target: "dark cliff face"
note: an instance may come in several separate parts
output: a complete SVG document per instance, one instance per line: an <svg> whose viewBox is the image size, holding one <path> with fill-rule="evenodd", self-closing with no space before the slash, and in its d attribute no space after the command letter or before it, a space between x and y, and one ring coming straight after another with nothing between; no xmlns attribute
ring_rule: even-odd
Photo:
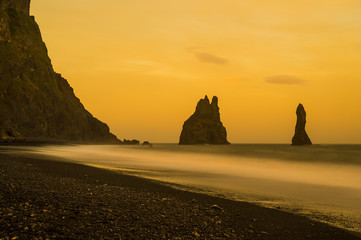
<svg viewBox="0 0 361 240"><path fill-rule="evenodd" d="M292 145L310 145L312 144L305 130L306 120L306 113L302 104L299 104L299 105L296 112L297 116L297 121L295 129L295 134L293 138L292 139Z"/></svg>
<svg viewBox="0 0 361 240"><path fill-rule="evenodd" d="M33 17L29 16L30 0L0 0L0 124L0 128L4 129L25 137L52 138L62 140L95 143L117 143L121 142L109 131L108 126L95 118L85 109L66 80L54 71L47 53L47 49L42 40L40 31Z"/></svg>
<svg viewBox="0 0 361 240"><path fill-rule="evenodd" d="M179 144L230 144L227 140L227 133L225 128L220 120L220 116L218 104L218 98L214 96L211 103L206 95L205 98L200 100L197 105L195 113L187 120L185 121L180 138Z"/></svg>
<svg viewBox="0 0 361 240"><path fill-rule="evenodd" d="M28 15L29 15L30 7L30 0L0 0L0 9L4 10L11 9L12 9L21 14Z"/></svg>

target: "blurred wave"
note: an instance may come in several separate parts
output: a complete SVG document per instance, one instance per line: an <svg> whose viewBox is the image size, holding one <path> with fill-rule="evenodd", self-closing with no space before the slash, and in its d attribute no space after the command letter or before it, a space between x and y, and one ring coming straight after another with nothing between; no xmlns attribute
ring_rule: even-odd
<svg viewBox="0 0 361 240"><path fill-rule="evenodd" d="M211 146L207 145L187 146L181 146L174 144L155 144L153 148L137 146L87 145L31 147L16 148L16 151L26 152L27 155L40 155L59 158L99 167L112 169L143 177L150 178L174 184L180 184L186 188L199 189L215 195L220 194L233 199L255 202L270 207L275 207L296 213L301 214L351 230L361 232L361 145L326 145L299 147L284 145L274 145L260 144L250 145L244 144L225 146Z"/></svg>

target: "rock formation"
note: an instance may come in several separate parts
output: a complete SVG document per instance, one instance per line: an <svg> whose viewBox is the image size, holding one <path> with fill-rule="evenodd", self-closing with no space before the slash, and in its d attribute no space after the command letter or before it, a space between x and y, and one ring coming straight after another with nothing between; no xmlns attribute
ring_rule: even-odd
<svg viewBox="0 0 361 240"><path fill-rule="evenodd" d="M47 49L42 40L40 31L33 17L29 16L30 0L0 0L0 128L8 130L2 132L5 138L5 132L17 133L25 137L35 137L56 139L70 141L96 143L121 143L109 130L108 126L95 118L85 109L80 101L74 94L73 90L65 79L59 74L55 73L47 53Z"/></svg>
<svg viewBox="0 0 361 240"><path fill-rule="evenodd" d="M12 129L10 129L0 128L0 142L23 142L24 140L19 133L13 132Z"/></svg>
<svg viewBox="0 0 361 240"><path fill-rule="evenodd" d="M147 146L151 147L154 145L152 144L148 141L144 141L142 144L142 146Z"/></svg>
<svg viewBox="0 0 361 240"><path fill-rule="evenodd" d="M179 144L230 144L227 140L227 134L225 128L220 120L220 116L218 104L218 98L214 96L211 103L206 95L205 98L200 100L197 105L196 109L194 113L189 119L184 122L183 129L181 133L180 138Z"/></svg>
<svg viewBox="0 0 361 240"><path fill-rule="evenodd" d="M297 116L297 121L295 129L295 134L293 138L292 139L292 145L312 145L311 141L308 136L305 130L306 120L306 113L302 104L299 104L296 112Z"/></svg>
<svg viewBox="0 0 361 240"><path fill-rule="evenodd" d="M124 139L123 142L123 144L128 145L139 145L140 143L140 141L135 139L131 140Z"/></svg>

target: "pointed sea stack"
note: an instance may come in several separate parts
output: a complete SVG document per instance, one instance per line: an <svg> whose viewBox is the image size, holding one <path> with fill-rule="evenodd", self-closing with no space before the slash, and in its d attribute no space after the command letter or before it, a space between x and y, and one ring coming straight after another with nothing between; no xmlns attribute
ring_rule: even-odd
<svg viewBox="0 0 361 240"><path fill-rule="evenodd" d="M80 101L74 94L73 90L65 78L54 71L39 29L34 17L29 16L30 0L0 0L0 133L0 141L11 141L18 139L22 136L28 138L52 139L85 143L122 143L109 131L109 127L104 123L93 117L84 107Z"/></svg>
<svg viewBox="0 0 361 240"><path fill-rule="evenodd" d="M200 100L197 105L196 109L194 113L189 119L185 121L182 132L180 136L179 144L183 145L200 144L230 144L227 140L227 133L225 128L220 120L220 116L218 104L218 98L214 96L211 103L206 95L205 98Z"/></svg>
<svg viewBox="0 0 361 240"><path fill-rule="evenodd" d="M299 104L296 112L297 116L297 121L295 129L295 134L293 138L292 139L292 145L312 145L312 143L307 134L305 130L306 120L306 113L302 104Z"/></svg>

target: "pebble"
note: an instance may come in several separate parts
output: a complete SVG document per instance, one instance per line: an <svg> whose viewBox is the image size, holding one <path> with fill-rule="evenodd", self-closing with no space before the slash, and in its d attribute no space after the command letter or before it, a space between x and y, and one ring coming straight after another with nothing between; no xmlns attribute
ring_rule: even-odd
<svg viewBox="0 0 361 240"><path fill-rule="evenodd" d="M218 210L223 210L217 205L212 205L212 208Z"/></svg>

